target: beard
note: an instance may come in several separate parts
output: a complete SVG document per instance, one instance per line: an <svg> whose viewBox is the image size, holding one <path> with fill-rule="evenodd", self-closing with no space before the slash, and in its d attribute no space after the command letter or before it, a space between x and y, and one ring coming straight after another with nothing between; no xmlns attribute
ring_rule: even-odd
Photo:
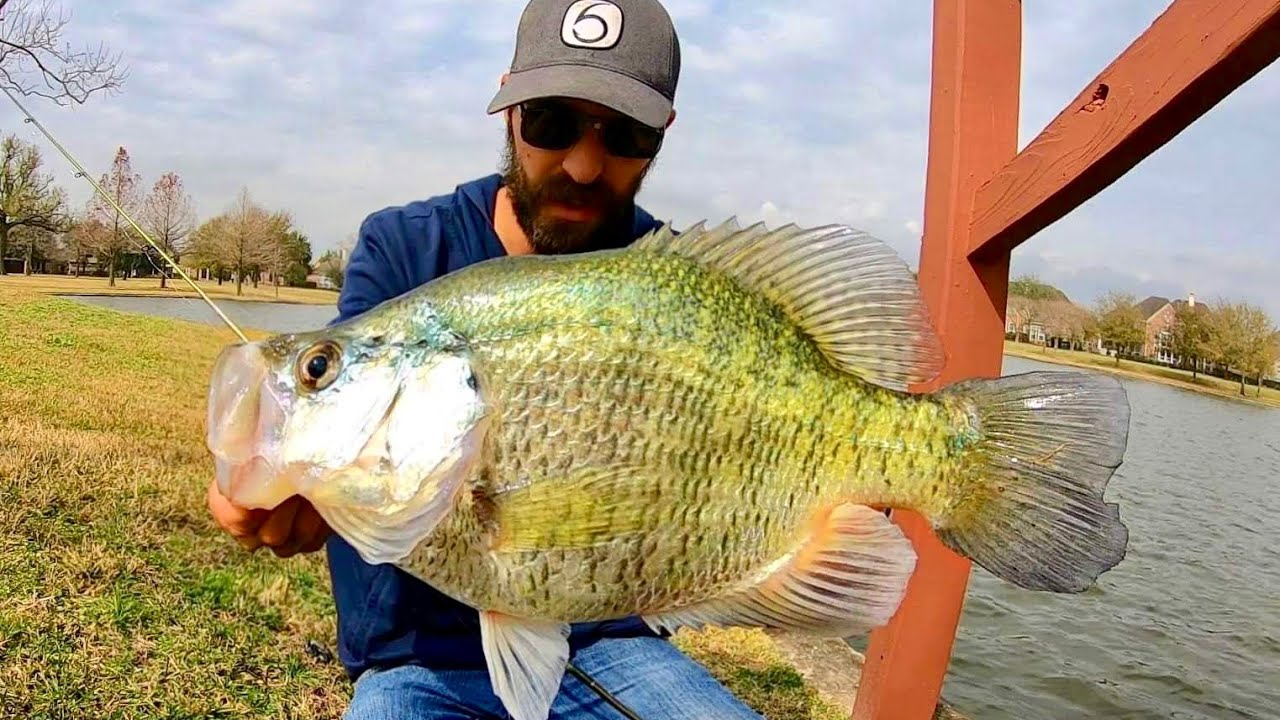
<svg viewBox="0 0 1280 720"><path fill-rule="evenodd" d="M634 225L634 199L653 164L648 164L623 195L616 194L601 178L590 184L577 183L563 170L535 185L527 177L518 163L512 128L508 124L501 168L503 183L507 188L518 224L526 235L533 250L540 254L562 254L624 245L630 241ZM603 213L594 221L571 221L542 217L541 210L548 202L599 209Z"/></svg>

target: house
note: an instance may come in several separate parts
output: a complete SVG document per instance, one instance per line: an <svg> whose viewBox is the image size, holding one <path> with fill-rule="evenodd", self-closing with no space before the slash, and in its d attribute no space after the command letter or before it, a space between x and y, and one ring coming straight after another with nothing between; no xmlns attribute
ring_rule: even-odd
<svg viewBox="0 0 1280 720"><path fill-rule="evenodd" d="M1178 312L1181 308L1188 307L1199 312L1210 312L1210 307L1197 301L1194 293L1189 293L1186 300L1178 299L1171 300L1160 296L1149 296L1137 305L1145 325L1145 339L1141 353L1142 357L1161 364L1172 365L1179 365L1179 359L1173 351L1173 328Z"/></svg>

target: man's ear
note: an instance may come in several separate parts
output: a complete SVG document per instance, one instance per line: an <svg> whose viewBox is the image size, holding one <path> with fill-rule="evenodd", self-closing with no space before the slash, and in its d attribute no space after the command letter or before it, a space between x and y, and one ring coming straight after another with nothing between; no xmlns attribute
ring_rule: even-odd
<svg viewBox="0 0 1280 720"><path fill-rule="evenodd" d="M674 108L671 111L665 127L669 129L674 122L677 114Z"/></svg>
<svg viewBox="0 0 1280 720"><path fill-rule="evenodd" d="M504 72L500 78L500 87L504 85L508 81L510 74L509 72Z"/></svg>

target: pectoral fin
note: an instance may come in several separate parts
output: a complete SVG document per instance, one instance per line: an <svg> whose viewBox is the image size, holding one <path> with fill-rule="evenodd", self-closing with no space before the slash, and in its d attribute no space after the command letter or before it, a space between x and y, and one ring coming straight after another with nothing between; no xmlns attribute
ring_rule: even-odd
<svg viewBox="0 0 1280 720"><path fill-rule="evenodd" d="M553 700L560 688L569 653L568 638L571 626L564 623L520 618L491 611L480 611L480 620L482 644L493 689L514 720L547 720Z"/></svg>
<svg viewBox="0 0 1280 720"><path fill-rule="evenodd" d="M655 631L673 631L682 625L698 628L708 625L762 627L847 637L887 623L896 611L916 563L916 554L908 538L883 513L862 505L842 504L832 509L803 544L743 588L715 599L643 617Z"/></svg>

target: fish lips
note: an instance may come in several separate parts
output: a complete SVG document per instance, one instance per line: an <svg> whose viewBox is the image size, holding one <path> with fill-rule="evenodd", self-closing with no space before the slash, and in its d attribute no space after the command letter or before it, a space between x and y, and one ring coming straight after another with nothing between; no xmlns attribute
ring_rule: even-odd
<svg viewBox="0 0 1280 720"><path fill-rule="evenodd" d="M242 343L225 348L216 359L209 389L206 444L215 459L215 475L219 491L236 505L247 508L273 508L296 492L294 482L277 468L274 460L286 418L285 407L270 380L271 366L258 343Z"/></svg>

